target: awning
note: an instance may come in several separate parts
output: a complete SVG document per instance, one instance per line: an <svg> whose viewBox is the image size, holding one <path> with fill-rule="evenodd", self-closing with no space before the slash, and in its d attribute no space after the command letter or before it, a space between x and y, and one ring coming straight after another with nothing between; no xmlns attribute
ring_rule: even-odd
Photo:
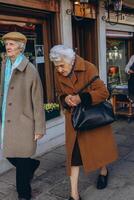
<svg viewBox="0 0 134 200"><path fill-rule="evenodd" d="M132 32L122 31L108 30L106 32L106 36L112 38L129 38L133 37L133 33Z"/></svg>

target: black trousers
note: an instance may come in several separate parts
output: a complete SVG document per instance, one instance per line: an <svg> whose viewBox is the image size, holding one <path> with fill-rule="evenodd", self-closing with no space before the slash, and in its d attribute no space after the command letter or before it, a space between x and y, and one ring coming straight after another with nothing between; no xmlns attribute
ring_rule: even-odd
<svg viewBox="0 0 134 200"><path fill-rule="evenodd" d="M16 167L16 187L18 194L18 196L22 198L29 199L31 198L31 189L30 180L32 168L34 165L36 161L35 159L27 158L7 158L10 163Z"/></svg>

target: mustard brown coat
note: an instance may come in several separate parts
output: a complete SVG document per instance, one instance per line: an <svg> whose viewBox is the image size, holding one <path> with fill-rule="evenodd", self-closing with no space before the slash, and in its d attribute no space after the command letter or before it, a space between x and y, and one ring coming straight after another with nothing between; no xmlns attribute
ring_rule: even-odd
<svg viewBox="0 0 134 200"><path fill-rule="evenodd" d="M84 170L85 172L89 172L97 169L103 166L108 164L117 159L118 155L117 152L117 148L112 129L110 124L105 126L101 127L88 131L83 132L85 133L78 133L78 142L82 159ZM97 68L92 64L86 61L77 55L74 68L74 72L71 78L63 76L59 73L55 72L56 83L57 93L59 97L70 94L74 94L76 92L81 88L95 76L98 75ZM71 163L72 153L76 138L76 133L72 125L71 118L71 113L69 110L65 110L65 120L66 140L66 144L67 166L67 174L70 175L71 171ZM85 91L90 93L92 100L92 104L96 104L101 102L108 98L109 93L102 80L99 79L94 82L90 88L85 89Z"/></svg>
<svg viewBox="0 0 134 200"><path fill-rule="evenodd" d="M6 157L30 157L35 153L36 149L36 142L34 141L34 137L36 133L44 135L45 131L45 119L43 107L43 102L42 87L38 72L32 64L27 58L24 58L17 68L13 72L9 85L6 108L5 125L4 133L3 148L3 155ZM2 74L1 78L2 82L0 87L3 88L4 73L5 69L5 65L3 63L2 70ZM1 104L2 102L2 98L3 92L1 88Z"/></svg>

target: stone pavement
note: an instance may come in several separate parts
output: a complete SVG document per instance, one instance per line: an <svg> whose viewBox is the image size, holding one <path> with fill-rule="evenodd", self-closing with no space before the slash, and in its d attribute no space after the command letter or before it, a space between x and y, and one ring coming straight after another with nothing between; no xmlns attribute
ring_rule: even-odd
<svg viewBox="0 0 134 200"><path fill-rule="evenodd" d="M109 172L110 170L109 179L109 183L107 188L101 191L96 189L95 184L96 179L98 175L99 171L93 172L87 176L84 174L82 168L81 170L79 186L81 196L83 200L134 200L134 121L128 123L126 119L120 119L113 124L115 134L119 149L119 157L118 161L114 162L113 164L109 165ZM35 197L34 200L64 200L68 198L69 192L69 179L66 175L65 164L65 153L64 146L59 146L61 147L56 148L45 154L39 157L41 164L35 175L35 176L32 182L33 193ZM15 188L15 168L5 173L0 176L0 200L16 200L17 198Z"/></svg>

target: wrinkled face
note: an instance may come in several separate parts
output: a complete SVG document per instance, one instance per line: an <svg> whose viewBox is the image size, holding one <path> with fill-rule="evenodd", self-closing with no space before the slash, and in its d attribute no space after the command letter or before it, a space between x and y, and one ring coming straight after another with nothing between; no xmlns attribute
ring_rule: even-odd
<svg viewBox="0 0 134 200"><path fill-rule="evenodd" d="M72 69L72 65L68 63L63 59L60 60L62 61L55 61L54 64L56 68L56 69L58 72L59 73L64 76L68 76Z"/></svg>
<svg viewBox="0 0 134 200"><path fill-rule="evenodd" d="M13 59L17 57L21 52L21 48L20 48L18 43L16 41L12 40L6 40L5 43L6 53L9 58Z"/></svg>

